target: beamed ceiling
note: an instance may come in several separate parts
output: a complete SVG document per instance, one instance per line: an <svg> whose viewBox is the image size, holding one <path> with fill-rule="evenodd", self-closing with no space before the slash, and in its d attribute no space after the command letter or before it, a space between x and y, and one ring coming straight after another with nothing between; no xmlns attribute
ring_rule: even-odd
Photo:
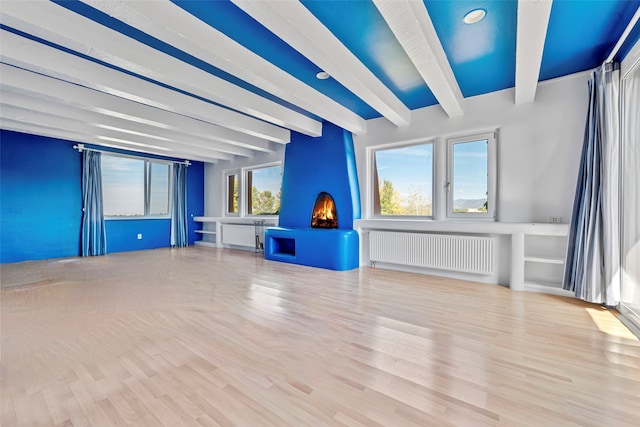
<svg viewBox="0 0 640 427"><path fill-rule="evenodd" d="M321 135L323 121L331 122L358 135L367 133L367 120L382 117L399 127L410 125L414 109L439 105L443 119L465 115L465 98L514 87L514 105L534 102L537 82L595 68L615 50L620 58L639 37L640 25L629 25L638 17L640 0L538 0L444 0L266 1L244 0L218 1L22 1L3 0L0 4L0 97L1 103L0 126L4 129L104 146L214 163L271 151L290 141L292 131L313 136ZM477 24L464 24L465 13L480 8L487 16ZM614 48L624 31L631 31L624 45ZM331 76L323 81L315 76L323 70Z"/></svg>

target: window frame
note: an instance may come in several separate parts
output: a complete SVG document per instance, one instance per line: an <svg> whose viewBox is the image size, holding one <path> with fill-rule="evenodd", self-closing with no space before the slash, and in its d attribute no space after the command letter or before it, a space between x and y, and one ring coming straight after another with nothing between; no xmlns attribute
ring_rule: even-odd
<svg viewBox="0 0 640 427"><path fill-rule="evenodd" d="M281 161L249 166L242 168L242 178L243 182L239 184L242 191L239 195L239 209L245 217L256 218L278 218L280 214L263 214L265 215L249 213L252 209L250 197L251 193L251 189L252 179L249 179L249 173L258 170L277 166L280 167L280 193L282 189L284 170L283 165Z"/></svg>
<svg viewBox="0 0 640 427"><path fill-rule="evenodd" d="M225 188L224 191L225 196L224 211L224 216L233 217L239 217L242 211L242 204L243 206L242 197L242 175L241 171L237 169L229 170L224 172L224 182L223 184ZM229 179L231 176L235 176L235 179L237 183L238 198L237 203L237 211L233 213L230 209L230 203L232 200L230 192Z"/></svg>
<svg viewBox="0 0 640 427"><path fill-rule="evenodd" d="M104 220L134 220L157 219L170 219L173 201L173 184L172 175L174 162L166 160L148 158L117 153L109 153L103 152L101 159L101 180L104 169L102 162L102 157L116 157L142 161L144 164L143 176L144 180L143 189L143 196L144 214L134 216L104 215ZM168 165L168 187L167 214L150 214L151 192L151 171L153 163Z"/></svg>
<svg viewBox="0 0 640 427"><path fill-rule="evenodd" d="M437 146L435 138L428 138L409 142L394 143L371 147L369 159L370 168L369 179L370 177L369 206L369 212L371 212L371 217L375 219L399 219L432 220L435 214L436 194L435 196L436 180L436 160ZM431 145L431 202L432 204L431 215L384 215L380 213L376 213L376 205L379 204L379 184L376 188L377 178L376 152L412 147L420 145ZM376 194L378 194L378 202L376 199Z"/></svg>
<svg viewBox="0 0 640 427"><path fill-rule="evenodd" d="M497 196L497 131L484 133L470 134L462 136L447 138L446 142L447 146L447 159L445 188L446 194L446 217L453 219L495 221L497 217L497 210L496 206ZM483 140L487 140L487 212L454 212L453 185L454 161L453 148L456 144L473 142Z"/></svg>

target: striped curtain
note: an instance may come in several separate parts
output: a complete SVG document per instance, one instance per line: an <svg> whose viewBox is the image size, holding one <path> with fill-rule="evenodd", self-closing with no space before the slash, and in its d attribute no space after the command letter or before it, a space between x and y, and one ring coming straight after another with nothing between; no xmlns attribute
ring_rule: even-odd
<svg viewBox="0 0 640 427"><path fill-rule="evenodd" d="M187 168L186 164L176 163L173 166L173 198L171 216L171 246L180 247L188 246L187 224L186 187L187 179L186 181Z"/></svg>
<svg viewBox="0 0 640 427"><path fill-rule="evenodd" d="M89 256L104 255L106 252L106 235L103 211L102 186L101 173L101 153L93 151L85 150L83 154L82 185L82 190L83 210L81 238L82 242L82 256Z"/></svg>
<svg viewBox="0 0 640 427"><path fill-rule="evenodd" d="M570 229L563 284L563 288L574 292L577 297L589 302L598 303L614 306L620 301L620 289L619 214L618 204L619 180L619 71L614 69L613 64L607 64L595 70L589 83L589 107Z"/></svg>

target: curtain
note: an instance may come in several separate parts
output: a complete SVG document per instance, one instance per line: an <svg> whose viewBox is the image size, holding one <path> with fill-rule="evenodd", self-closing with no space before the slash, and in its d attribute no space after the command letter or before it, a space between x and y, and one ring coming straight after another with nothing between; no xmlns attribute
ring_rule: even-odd
<svg viewBox="0 0 640 427"><path fill-rule="evenodd" d="M83 151L82 186L83 213L82 222L82 256L91 256L102 255L106 253L106 235L103 211L102 186L101 173L101 153L87 150Z"/></svg>
<svg viewBox="0 0 640 427"><path fill-rule="evenodd" d="M619 72L609 63L592 72L589 84L589 105L582 152L571 221L563 284L563 288L574 292L577 297L589 302L602 303L612 306L617 304L620 298L619 212L618 205L619 163Z"/></svg>
<svg viewBox="0 0 640 427"><path fill-rule="evenodd" d="M622 79L621 85L622 111L621 160L622 177L621 186L621 240L621 303L626 309L623 313L640 327L640 63L636 63Z"/></svg>
<svg viewBox="0 0 640 427"><path fill-rule="evenodd" d="M187 168L186 164L176 163L173 166L173 199L171 215L171 246L183 247L188 245L187 225L186 188L186 174Z"/></svg>

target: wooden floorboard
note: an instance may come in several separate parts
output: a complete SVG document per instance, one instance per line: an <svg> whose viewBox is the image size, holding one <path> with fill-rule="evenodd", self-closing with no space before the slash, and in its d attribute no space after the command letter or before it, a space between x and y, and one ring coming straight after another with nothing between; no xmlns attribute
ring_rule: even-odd
<svg viewBox="0 0 640 427"><path fill-rule="evenodd" d="M103 257L62 259L1 265L1 426L551 426L640 426L640 341L607 309L565 297L514 291L498 286L370 268L339 272L267 261L249 252L197 247L111 254Z"/></svg>

